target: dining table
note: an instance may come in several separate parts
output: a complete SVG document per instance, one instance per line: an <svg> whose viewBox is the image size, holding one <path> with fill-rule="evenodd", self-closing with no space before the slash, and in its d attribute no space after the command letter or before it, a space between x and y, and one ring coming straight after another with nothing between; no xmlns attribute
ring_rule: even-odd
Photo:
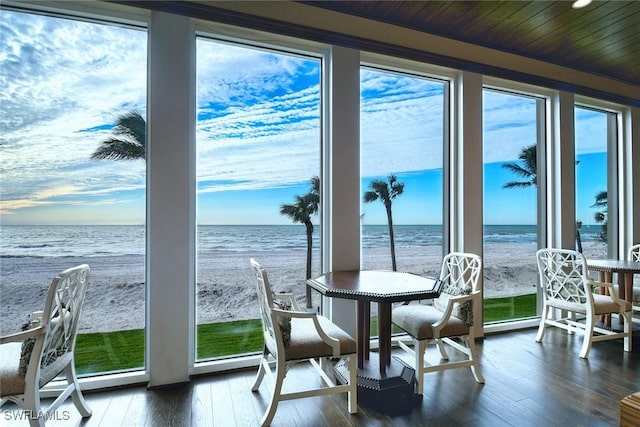
<svg viewBox="0 0 640 427"><path fill-rule="evenodd" d="M587 259L587 270L598 272L599 276L599 281L607 283L613 283L613 275L617 273L617 280L619 297L633 304L633 274L640 274L640 262L611 259L606 259L602 260L596 259ZM603 320L607 327L611 327L611 319L609 317ZM620 315L619 321L621 324L624 320Z"/></svg>
<svg viewBox="0 0 640 427"><path fill-rule="evenodd" d="M391 313L393 304L417 300L433 299L439 296L442 285L440 280L403 272L368 270L354 270L352 271L333 271L307 281L308 285L327 297L354 300L356 304L357 364L358 400L362 403L369 404L379 410L398 408L409 401L414 394L415 372L410 366L391 357L391 340L392 332ZM378 353L371 352L370 343L371 303L377 303L378 325ZM345 377L340 372L344 365L337 365L338 377Z"/></svg>

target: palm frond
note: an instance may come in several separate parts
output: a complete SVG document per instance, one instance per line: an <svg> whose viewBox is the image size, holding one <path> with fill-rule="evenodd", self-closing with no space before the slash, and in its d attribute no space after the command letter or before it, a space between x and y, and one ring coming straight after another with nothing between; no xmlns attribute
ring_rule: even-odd
<svg viewBox="0 0 640 427"><path fill-rule="evenodd" d="M534 185L531 181L513 181L508 183L504 184L502 188L526 188L531 186Z"/></svg>
<svg viewBox="0 0 640 427"><path fill-rule="evenodd" d="M608 195L607 191L599 191L595 196L595 203L590 207L602 207L606 208L607 207L607 203Z"/></svg>
<svg viewBox="0 0 640 427"><path fill-rule="evenodd" d="M311 223L311 216L317 213L319 208L320 196L320 186L319 177L316 176L311 179L311 183L309 192L305 194L295 196L295 202L292 204L282 204L280 207L280 213L287 216L295 223L303 223L313 230L313 227Z"/></svg>
<svg viewBox="0 0 640 427"><path fill-rule="evenodd" d="M130 160L141 159L145 159L146 129L146 122L140 113L136 111L131 111L118 117L112 130L113 136L102 142L95 152L91 155L91 159Z"/></svg>
<svg viewBox="0 0 640 427"><path fill-rule="evenodd" d="M521 149L519 156L519 158L522 162L522 164L514 162L508 162L503 164L502 167L509 170L519 176L528 179L527 181L515 181L504 184L502 188L523 188L537 185L537 149L535 144L528 146Z"/></svg>
<svg viewBox="0 0 640 427"><path fill-rule="evenodd" d="M363 200L366 203L372 202L378 199L379 197L378 193L374 191L368 191L364 193Z"/></svg>
<svg viewBox="0 0 640 427"><path fill-rule="evenodd" d="M101 144L91 156L91 159L98 160L104 159L117 160L134 160L146 157L144 147L135 141L115 138L109 138L101 143Z"/></svg>

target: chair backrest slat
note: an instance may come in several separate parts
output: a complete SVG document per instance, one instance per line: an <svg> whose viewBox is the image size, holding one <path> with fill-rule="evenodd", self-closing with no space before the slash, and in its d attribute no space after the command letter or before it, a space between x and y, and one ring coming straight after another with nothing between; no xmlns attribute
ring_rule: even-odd
<svg viewBox="0 0 640 427"><path fill-rule="evenodd" d="M250 261L256 281L256 287L260 313L262 320L264 338L268 348L273 352L277 351L276 333L279 333L279 327L274 320L271 310L273 306L273 298L272 293L268 279L267 273L257 261L252 258Z"/></svg>
<svg viewBox="0 0 640 427"><path fill-rule="evenodd" d="M450 298L463 295L468 295L475 291L479 290L479 281L482 263L480 257L474 254L457 252L453 252L446 255L443 259L440 278L443 284L440 296L432 301L434 308L443 312L447 310ZM456 302L453 306L451 315L460 318L465 324L469 326L473 325L473 306L472 301L466 301L461 304Z"/></svg>
<svg viewBox="0 0 640 427"><path fill-rule="evenodd" d="M477 290L479 285L479 279L481 268L481 259L477 255L455 252L453 252L446 255L443 260L440 277L445 286L456 287L469 292Z"/></svg>
<svg viewBox="0 0 640 427"><path fill-rule="evenodd" d="M61 356L74 351L75 339L89 281L90 270L87 264L68 269L60 273L53 279L43 311L41 324L48 331L42 348L41 367L44 368L52 363Z"/></svg>
<svg viewBox="0 0 640 427"><path fill-rule="evenodd" d="M537 260L541 285L544 293L547 298L565 301L571 303L585 304L589 299L588 291L590 292L589 286L585 286L588 278L587 273L586 260L582 254L576 251L571 250L553 249L540 249L537 254Z"/></svg>

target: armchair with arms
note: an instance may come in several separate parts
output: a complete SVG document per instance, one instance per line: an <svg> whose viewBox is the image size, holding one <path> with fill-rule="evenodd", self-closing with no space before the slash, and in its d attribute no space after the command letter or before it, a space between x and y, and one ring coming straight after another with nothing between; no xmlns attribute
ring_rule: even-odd
<svg viewBox="0 0 640 427"><path fill-rule="evenodd" d="M12 401L25 411L31 426L44 426L47 418L70 396L82 417L88 417L92 414L82 394L76 375L74 363L74 351L79 319L81 314L89 278L90 269L88 265L79 265L59 273L51 283L43 311L33 314L27 330L0 338L0 406L8 401ZM42 409L40 399L40 389L64 372L67 384L64 389L48 407Z"/></svg>
<svg viewBox="0 0 640 427"><path fill-rule="evenodd" d="M272 294L266 271L257 261L251 258L250 262L255 276L259 306L263 327L264 346L261 360L252 391L257 392L266 373L273 379L273 385L270 403L261 421L262 426L270 425L280 401L322 395L342 393L348 393L348 411L352 414L357 412L357 393L356 376L357 362L356 353L357 345L354 339L328 319L315 313L301 311L292 294ZM310 387L303 391L282 393L283 382L292 365L309 361L319 375L322 386ZM331 365L331 359L348 359L349 378L341 379L346 384L339 384L331 378L327 370ZM275 379L270 363L275 361ZM309 383L313 384L314 380L309 379Z"/></svg>
<svg viewBox="0 0 640 427"><path fill-rule="evenodd" d="M546 326L554 326L572 333L576 332L584 335L583 342L580 353L580 358L588 358L593 342L623 338L625 351L631 351L631 308L629 303L620 299L612 284L594 281L589 277L585 257L577 251L562 249L540 249L537 253L537 262L543 295L543 309L536 339L537 343L542 341ZM596 325L598 316L617 313L624 318L624 332L619 332ZM576 316L584 316L584 322L578 320ZM594 292L596 287L604 291L600 293Z"/></svg>
<svg viewBox="0 0 640 427"><path fill-rule="evenodd" d="M392 322L406 332L413 342L413 349L402 341L402 337L397 344L414 358L413 367L416 372L417 394L422 395L424 390L424 373L466 367L470 367L477 383L485 383L481 373L475 348L474 322L482 322L481 318L473 311L474 302L481 304L481 295L479 284L482 262L478 255L454 252L445 256L442 263L440 279L444 284L439 298L433 301L433 305L418 303L405 304L392 308ZM437 344L441 354L441 363L431 363L424 359L427 344ZM450 361L444 343L464 355L464 360Z"/></svg>

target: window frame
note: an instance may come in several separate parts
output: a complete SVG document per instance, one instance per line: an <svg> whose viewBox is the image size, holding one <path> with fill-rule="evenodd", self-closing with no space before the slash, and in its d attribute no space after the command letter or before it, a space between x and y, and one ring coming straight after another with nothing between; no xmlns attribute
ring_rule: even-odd
<svg viewBox="0 0 640 427"><path fill-rule="evenodd" d="M203 39L226 44L299 57L314 58L320 62L320 161L319 170L321 186L321 208L319 214L319 223L321 231L319 235L320 243L320 268L324 270L324 264L326 247L323 218L324 204L326 195L325 186L325 175L323 166L324 148L327 144L326 132L324 130L326 120L323 96L327 78L325 72L327 58L330 53L329 46L320 43L298 39L276 34L197 19L193 18L196 39ZM191 330L189 344L190 350L189 375L196 375L226 371L257 366L260 362L260 353L245 354L210 360L197 360L196 349L196 337L197 321L195 309L197 304L197 291L192 295L194 310L190 314ZM194 120L194 128L198 121Z"/></svg>

